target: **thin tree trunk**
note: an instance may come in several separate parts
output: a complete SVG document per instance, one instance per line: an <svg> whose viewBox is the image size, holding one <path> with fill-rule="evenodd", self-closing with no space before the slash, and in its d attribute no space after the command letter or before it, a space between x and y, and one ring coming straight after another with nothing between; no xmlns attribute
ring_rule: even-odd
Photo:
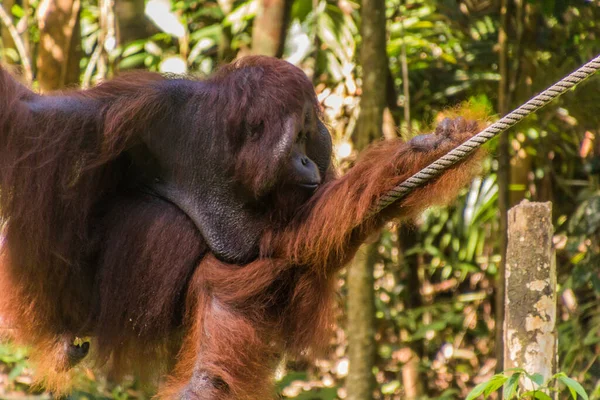
<svg viewBox="0 0 600 400"><path fill-rule="evenodd" d="M79 84L81 49L81 42L79 17L81 5L80 0L42 0L38 8L37 20L40 31L40 43L37 60L37 76L41 91L46 92L72 85Z"/></svg>
<svg viewBox="0 0 600 400"><path fill-rule="evenodd" d="M401 265L399 267L407 270L408 274L408 287L411 288L406 304L406 310L416 309L422 305L422 300L420 290L419 270L420 264L417 255L407 256L406 252L416 244L418 239L416 230L405 225L401 225L398 230L399 249ZM404 396L406 400L414 400L420 398L423 394L423 383L424 379L420 376L420 360L423 354L423 341L419 340L411 343L406 349L405 361L401 371L401 377L404 390ZM404 114L404 122L406 126L406 132L409 139L412 135L412 127L410 105L410 88L408 62L404 24L404 17L402 17L401 26L402 43L401 54L402 77L404 100L403 106Z"/></svg>
<svg viewBox="0 0 600 400"><path fill-rule="evenodd" d="M320 52L321 46L321 39L318 30L316 26L316 21L318 21L316 14L313 17L315 22L315 26L312 31L311 35L313 46L313 50L312 54L313 64L311 80L312 80L314 86L317 86L319 83L320 72L318 67L321 54ZM320 0L312 0L312 8L315 13L319 6Z"/></svg>
<svg viewBox="0 0 600 400"><path fill-rule="evenodd" d="M7 49L11 48L15 49L15 44L8 28L5 24L2 24L0 32L1 37L2 41L2 61L7 63L15 61L7 56ZM9 16L11 15L11 10L14 4L15 0L3 0L1 5Z"/></svg>
<svg viewBox="0 0 600 400"><path fill-rule="evenodd" d="M361 30L362 42L360 54L360 64L362 68L362 95L360 103L360 113L354 136L354 141L357 149L361 150L374 140L382 136L383 111L386 105L387 71L386 36L385 2L381 0L364 0L362 4L362 17Z"/></svg>
<svg viewBox="0 0 600 400"><path fill-rule="evenodd" d="M501 260L496 281L495 301L496 321L495 327L496 353L497 362L496 367L497 372L501 371L503 364L503 333L505 281L505 261L507 241L507 216L509 204L509 180L510 162L508 134L504 134L499 137L498 160L498 184L499 188L498 205L500 216L500 248ZM500 13L501 17L498 41L499 45L499 65L500 79L498 91L498 111L500 115L505 115L508 111L508 83L509 79L507 44L508 12L508 0L502 0Z"/></svg>
<svg viewBox="0 0 600 400"><path fill-rule="evenodd" d="M404 116L408 137L412 136L411 116L410 109L410 88L409 79L408 62L406 44L406 39L404 25L404 17L402 17L401 25L402 45L401 54L402 76L403 87L404 101Z"/></svg>
<svg viewBox="0 0 600 400"><path fill-rule="evenodd" d="M376 356L376 350L374 318L375 310L374 295L373 269L377 256L377 244L363 246L348 271L348 314L349 372L346 385L349 400L372 400L375 383L373 372ZM363 83L362 88L361 107L354 138L356 148L362 151L373 139L382 137L383 115L386 104L387 69L385 0L363 0L361 29L362 45L360 56Z"/></svg>
<svg viewBox="0 0 600 400"><path fill-rule="evenodd" d="M354 260L348 269L347 283L348 287L348 343L349 373L347 377L346 387L348 395L347 400L372 400L375 386L375 381L373 373L376 357L374 286L373 268L377 257L377 244L370 244L361 246Z"/></svg>
<svg viewBox="0 0 600 400"><path fill-rule="evenodd" d="M223 26L218 47L218 61L222 64L231 62L236 56L236 52L232 48L233 33L230 26Z"/></svg>
<svg viewBox="0 0 600 400"><path fill-rule="evenodd" d="M117 28L115 18L115 8L114 0L99 0L100 16L99 20L100 24L100 34L98 43L102 46L102 53L101 51L97 69L97 76L101 79L107 78L113 70L109 54L115 47L116 43L116 34Z"/></svg>
<svg viewBox="0 0 600 400"><path fill-rule="evenodd" d="M233 35L232 29L230 25L222 24L220 38L218 46L218 60L219 64L228 63L232 61L236 56L236 51L232 49L232 45ZM233 9L234 1L232 0L217 0L217 4L218 3L225 17L230 14Z"/></svg>
<svg viewBox="0 0 600 400"><path fill-rule="evenodd" d="M22 0L23 16L19 22L19 25L23 25L22 31L20 32L22 41L25 48L26 52L29 56L31 63L31 53L32 55L30 36L28 27L29 27L29 17L31 9L30 0Z"/></svg>
<svg viewBox="0 0 600 400"><path fill-rule="evenodd" d="M528 49L536 48L537 44L530 41L531 36L525 34L526 28L526 21L530 18L529 13L533 8L527 7L524 0L512 0L514 7L514 30L516 34L514 41L514 46L512 64L510 69L512 72L509 84L509 99L516 99L518 93L523 99L530 98L532 89L531 85L528 81L527 77L534 76L531 65L526 60L525 55ZM509 180L511 189L509 192L509 207L516 205L523 199L528 191L529 180L529 176L532 166L532 158L530 154L519 150L511 159ZM510 107L511 101L506 104Z"/></svg>
<svg viewBox="0 0 600 400"><path fill-rule="evenodd" d="M282 56L285 44L285 38L287 31L292 4L293 0L259 0L259 10L253 24L252 45L252 53L278 57Z"/></svg>
<svg viewBox="0 0 600 400"><path fill-rule="evenodd" d="M19 56L20 62L23 67L24 76L30 84L33 80L33 71L31 61L27 34L20 35L17 28L13 22L12 15L0 3L0 19L2 26L6 28L6 33L10 37L10 41L16 50ZM20 22L27 24L27 18L25 15ZM25 0L23 6L25 10L27 10L28 4Z"/></svg>
<svg viewBox="0 0 600 400"><path fill-rule="evenodd" d="M417 309L423 305L423 300L420 292L421 282L419 276L419 270L421 266L417 254L407 255L407 251L415 246L418 242L418 233L415 228L404 224L397 229L399 247L399 264L398 268L407 271L407 286L409 290L408 296L405 302L406 311ZM401 377L404 394L403 398L407 400L414 400L422 397L424 391L423 382L426 380L421 376L420 367L420 361L423 354L423 340L412 341L403 351L402 356L403 365L401 371Z"/></svg>
<svg viewBox="0 0 600 400"><path fill-rule="evenodd" d="M115 0L115 11L117 22L117 40L119 44L123 45L135 40L146 38L152 29L151 25L145 15L145 0Z"/></svg>

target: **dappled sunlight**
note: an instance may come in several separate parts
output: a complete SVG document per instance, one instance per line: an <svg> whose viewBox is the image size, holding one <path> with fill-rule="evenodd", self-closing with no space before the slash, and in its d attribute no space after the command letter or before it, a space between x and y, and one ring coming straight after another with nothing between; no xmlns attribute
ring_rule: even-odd
<svg viewBox="0 0 600 400"><path fill-rule="evenodd" d="M165 327L138 322L156 312L189 331L175 374L181 382L196 375L210 383L192 364L207 342L214 346L214 363L226 359L210 389L223 388L235 365L244 365L238 387L266 394L267 364L276 364L275 390L282 399L361 400L464 399L476 385L500 382L504 347L496 334L505 324L503 290L521 290L520 284L506 289L503 268L507 209L525 199L531 202L552 202L552 249L556 254L558 352L551 357L568 376L557 388L586 397L567 384L580 384L591 400L600 400L599 337L600 327L600 81L597 75L486 145L479 176L471 179L459 162L450 172L455 178L440 178L414 192L409 203L392 204L387 212L410 212L410 218L387 221L382 231L357 239L363 232L338 216L360 207L361 213L390 193L372 189L397 187L398 172L446 143L435 136L415 136L434 131L448 116L491 122L600 53L600 1L507 1L504 9L493 1L390 0L385 2L346 0L39 0L0 0L0 80L5 70L14 75L11 85L0 85L0 125L0 182L17 182L14 188L0 188L0 204L11 204L6 213L16 220L34 215L0 242L18 240L18 272L37 279L7 280L12 271L0 261L0 391L0 398L50 398L58 393L35 388L36 358L50 375L70 366L75 338L64 334L74 323L99 318L87 302L62 295L89 278L95 282L79 289L86 294L98 292L98 271L90 269L90 277L73 274L110 250L115 276L131 271L117 291L105 290L105 304L127 306L138 291L148 306L102 327L108 331L129 328L163 340L158 344L116 334L111 343L120 350L176 354L182 337L167 337ZM259 259L223 262L207 244L211 264L205 269L191 268L176 279L177 257L193 258L186 245L203 247L208 236L186 197L155 213L161 225L144 224L103 236L106 212L124 225L168 200L150 190L165 185L165 175L134 179L137 169L163 168L155 153L171 149L167 161L177 166L203 160L182 173L197 197L224 183L215 178L231 158L240 157L244 173L222 180L236 186L228 200L245 195L247 180L256 191L233 212L224 205L215 229L230 234L221 244L236 251L260 237ZM272 135L284 156L305 154L324 128L298 129L289 116L294 105L310 104L316 93L315 113L332 136L319 144L331 155L320 161L341 176L353 176L352 181L329 186L331 169L317 169L319 183L298 189L285 182L273 190L271 182L295 174L277 162L268 162L269 150L244 145L210 162L205 161L215 147L228 146L238 129L248 144L259 143ZM114 376L85 359L69 373L75 388L71 399L143 400L157 394L156 379L144 387L142 376ZM277 229L238 217L249 209L268 209L272 198L284 197L282 187L295 189L310 206L267 217L280 222ZM67 315L38 354L9 340L13 322L32 321L26 332L31 338L52 327L50 315L59 308ZM316 264L325 269L346 250L349 243L365 239L360 258L330 278L334 297L325 299L321 274L303 275ZM218 90L228 72L209 80L220 67L259 52L291 62L270 75L262 65L240 70ZM96 209L95 195L111 198L115 191L134 197L143 189L153 198L141 207ZM457 178L465 184L453 203L413 214L412 209L450 198L445 190ZM192 91L180 85L182 76L202 83L193 100L210 103L206 109L185 103ZM175 363L155 365L144 355L139 363L151 373L162 374ZM523 389L507 400L547 400L541 390L531 394ZM186 146L169 149L188 127L198 136ZM211 307L211 320L183 321L184 315ZM331 327L318 344L327 351L318 354L304 342ZM143 289L169 286L180 281L194 293ZM337 192L337 202L311 208L324 199L320 189ZM117 249L132 241L145 244L125 258ZM115 163L89 182L84 179L103 163ZM359 149L379 142L367 164ZM316 312L327 303L335 303L330 320ZM96 187L125 171L116 188ZM82 187L82 202L60 190ZM134 357L110 358L108 365L127 365ZM166 174L179 194L179 170ZM62 305L35 301L45 291ZM494 388L478 386L490 400L499 400ZM155 143L144 142L153 130L166 135ZM415 153L401 160L395 160L401 145ZM155 243L145 242L155 231L170 232ZM279 345L289 353L282 361L272 361ZM36 93L59 90L60 96L41 100ZM292 236L291 221L311 229ZM261 343L259 330L281 330ZM87 245L90 250L80 260L69 256ZM199 340L210 325L220 333ZM68 224L82 224L82 228L70 236ZM538 252L541 244L534 240L525 249ZM17 124L23 129L19 135L4 127ZM30 272L56 265L62 266L36 275ZM172 300L173 310L161 306L160 299ZM90 359L100 348L92 337ZM213 129L217 141L202 142ZM16 206L11 199L30 190ZM189 238L177 228L190 225ZM285 319L292 306L302 310ZM73 95L79 83L88 91ZM41 247L30 244L45 234ZM285 242L272 249L262 243ZM550 310L555 302L538 302ZM308 127L313 111L304 116ZM126 132L122 141L113 132ZM158 254L157 245L170 249Z"/></svg>
<svg viewBox="0 0 600 400"><path fill-rule="evenodd" d="M179 19L177 15L171 11L171 2L168 0L149 0L146 4L145 13L162 31L178 38L184 37L186 29Z"/></svg>

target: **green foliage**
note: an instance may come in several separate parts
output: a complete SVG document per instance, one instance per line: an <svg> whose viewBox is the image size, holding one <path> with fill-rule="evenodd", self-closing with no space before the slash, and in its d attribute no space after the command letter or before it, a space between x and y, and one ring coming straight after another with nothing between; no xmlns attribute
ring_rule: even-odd
<svg viewBox="0 0 600 400"><path fill-rule="evenodd" d="M550 400L553 398L547 394L557 391L557 383L560 382L567 388L573 400L578 400L578 394L582 400L589 400L587 393L579 383L562 372L555 374L545 382L542 375L537 373L531 374L520 368L514 368L495 375L490 379L477 385L467 396L465 400L473 400L481 396L485 399L501 388L503 388L502 398L506 400L517 399L527 399ZM523 389L523 385L536 387L534 390Z"/></svg>
<svg viewBox="0 0 600 400"><path fill-rule="evenodd" d="M464 398L476 380L489 377L466 398L487 397L501 388L507 397L548 399L546 391L522 391L518 386L520 378L539 383L540 376L519 371L493 376L495 318L494 294L499 262L497 162L487 160L484 177L475 181L452 207L431 209L416 221L410 235L400 237L394 225L382 233L376 270L376 332L378 346L376 399L403 399L405 389L401 371L406 367L406 349L416 355L425 397L440 399ZM597 361L600 338L600 193L598 141L600 85L599 76L551 106L528 118L509 134L514 179L511 186L512 197L553 202L560 292L559 347L560 369L577 378L581 385L564 374L553 377L574 397L600 399L600 366ZM500 27L498 2L453 0L386 0L390 81L388 107L402 134L410 126L413 134L431 124L445 108L466 101L493 110L499 96L498 34ZM82 80L92 84L121 70L142 69L161 71L172 58L181 61L191 74L208 75L220 64L249 51L257 0L171 0L171 13L184 29L180 38L155 25L146 37L121 44L109 51L103 48L98 0L83 0L81 15ZM313 80L337 145L348 143L353 133L360 97L360 70L357 66L357 49L363 44L359 32L360 2L353 0L294 0L284 57L304 68ZM515 106L600 52L600 6L595 1L527 0L522 8L511 2L508 35L510 105ZM344 319L341 314L327 362L289 364L277 387L288 399L333 399L342 393L346 371ZM0 390L20 393L31 392L26 349L0 343L0 383ZM135 399L148 397L131 378L119 386L85 371L71 399ZM40 35L35 18L39 0L16 3L10 11L20 32L27 37L34 58ZM2 61L19 62L19 55L13 48L2 46ZM92 63L96 51L106 50L104 69ZM337 160L342 168L353 163L353 155ZM405 51L408 67L406 83L401 67ZM404 120L406 105L410 105L410 121ZM497 155L496 143L491 143L490 154ZM342 277L339 284L342 300L345 291ZM404 96L404 85L409 87L409 99ZM584 151L586 139L590 150Z"/></svg>
<svg viewBox="0 0 600 400"><path fill-rule="evenodd" d="M22 348L15 348L6 343L0 343L0 363L5 364L8 370L7 376L9 384L14 384L17 377L21 375L27 366L27 351Z"/></svg>
<svg viewBox="0 0 600 400"><path fill-rule="evenodd" d="M456 206L462 212L456 212L451 209L437 209L429 212L422 229L426 233L422 245L414 246L413 251L431 256L431 272L438 270L443 280L451 276L458 276L459 280L464 280L468 274L479 270L478 264L485 255L486 245L489 241L489 233L488 224L495 220L496 214L497 186L495 180L495 175L491 174L482 179L476 178L473 182L466 196L460 199Z"/></svg>

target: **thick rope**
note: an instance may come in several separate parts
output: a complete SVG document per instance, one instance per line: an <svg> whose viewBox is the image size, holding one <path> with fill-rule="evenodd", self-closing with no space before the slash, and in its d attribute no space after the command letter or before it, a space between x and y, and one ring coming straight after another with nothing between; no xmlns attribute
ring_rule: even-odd
<svg viewBox="0 0 600 400"><path fill-rule="evenodd" d="M372 215L381 211L393 203L403 198L416 189L439 175L444 171L462 160L479 147L488 141L516 124L530 114L543 107L595 73L600 69L600 55L594 59L545 90L502 118L449 152L445 155L404 181L380 198L372 210Z"/></svg>

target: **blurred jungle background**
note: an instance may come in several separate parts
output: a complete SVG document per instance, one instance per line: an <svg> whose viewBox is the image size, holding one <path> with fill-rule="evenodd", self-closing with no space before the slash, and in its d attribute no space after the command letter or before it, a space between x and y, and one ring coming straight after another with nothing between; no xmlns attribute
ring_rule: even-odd
<svg viewBox="0 0 600 400"><path fill-rule="evenodd" d="M88 87L123 71L137 69L205 76L222 64L249 53L280 56L301 67L313 81L334 139L337 165L346 170L363 147L374 141L397 136L408 138L436 123L448 108L467 102L469 107L487 110L493 116L503 115L600 52L600 0L267 0L0 0L0 62L14 67L24 81L43 92L74 86ZM276 374L278 389L284 399L463 399L469 390L501 369L499 334L503 309L502 253L507 209L521 200L552 201L559 280L559 369L582 383L592 399L600 399L600 82L600 74L493 141L483 177L475 180L452 207L432 209L402 228L390 224L339 277L338 322L328 358L315 361L283 360ZM0 342L0 399L51 398L51 394L32 387L32 370L25 350L6 341ZM133 376L118 384L95 369L81 368L72 399L144 399L152 396L152 389L140 387Z"/></svg>

